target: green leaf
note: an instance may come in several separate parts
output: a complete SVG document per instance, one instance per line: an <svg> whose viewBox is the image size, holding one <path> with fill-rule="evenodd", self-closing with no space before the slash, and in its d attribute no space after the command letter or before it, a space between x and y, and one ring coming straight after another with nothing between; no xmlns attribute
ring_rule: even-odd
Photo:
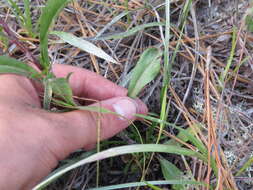
<svg viewBox="0 0 253 190"><path fill-rule="evenodd" d="M207 149L203 143L198 139L196 137L194 133L192 128L183 129L179 127L175 126L176 129L179 130L179 135L178 133L177 138L184 142L188 142L189 141L197 148L203 153L205 154L207 153ZM178 146L182 146L182 144L180 144L173 139L170 139L169 141L164 144L170 145L174 145L177 144ZM192 126L196 128L196 131L200 129L200 125L196 125L198 124Z"/></svg>
<svg viewBox="0 0 253 190"><path fill-rule="evenodd" d="M139 25L125 32L123 32L107 36L103 36L99 37L100 36L95 37L94 40L102 40L121 39L131 36L140 31L145 30L143 29L159 26L163 26L164 24L165 23L157 22L151 22L153 23L142 24L144 25Z"/></svg>
<svg viewBox="0 0 253 190"><path fill-rule="evenodd" d="M102 30L98 32L95 38L96 39L99 37L108 29L114 24L120 20L122 18L130 13L130 11L125 11L120 14L114 17L109 23L104 26Z"/></svg>
<svg viewBox="0 0 253 190"><path fill-rule="evenodd" d="M159 160L161 165L163 175L166 180L183 180L183 172L180 170L173 164L165 159L161 159ZM176 185L174 185L172 186L173 190L184 190L186 189L184 185L180 184Z"/></svg>
<svg viewBox="0 0 253 190"><path fill-rule="evenodd" d="M4 50L2 51L4 51L8 48L9 44L9 39L3 32L3 30L1 26L0 27L0 41L2 46Z"/></svg>
<svg viewBox="0 0 253 190"><path fill-rule="evenodd" d="M161 56L161 52L159 49L155 48L148 48L141 56L140 60L138 62L133 70L132 78L129 85L128 90L128 95L133 98L135 98L145 85L152 81L157 75L159 73L160 69Z"/></svg>
<svg viewBox="0 0 253 190"><path fill-rule="evenodd" d="M88 190L107 190L124 189L133 189L130 187L141 187L149 185L165 185L178 184L182 184L201 185L206 186L206 184L199 182L187 180L168 180L164 181L156 181L138 182L128 183L116 185L106 186L104 187L92 188Z"/></svg>
<svg viewBox="0 0 253 190"><path fill-rule="evenodd" d="M30 66L22 62L15 59L11 58L7 56L0 56L0 74L4 74L7 73L20 75L25 76L29 78L36 79L40 79L41 76L39 72L38 72Z"/></svg>
<svg viewBox="0 0 253 190"><path fill-rule="evenodd" d="M48 36L50 27L53 22L53 21L58 14L64 7L68 2L70 0L48 0L45 6L42 11L42 15L41 15L39 23L40 29L40 43L41 59L41 63L44 69L49 70L50 66L50 63L48 53Z"/></svg>
<svg viewBox="0 0 253 190"><path fill-rule="evenodd" d="M162 190L162 189L152 184L150 184L147 182L146 181L147 186L154 190Z"/></svg>
<svg viewBox="0 0 253 190"><path fill-rule="evenodd" d="M132 153L149 152L153 152L168 153L180 155L191 156L196 157L202 160L206 163L207 161L208 160L199 153L185 148L183 148L176 146L163 145L155 144L146 144L144 145L130 145L113 148L97 153L87 158L83 159L82 159L71 165L63 168L54 172L43 181L34 188L36 190L45 188L46 186L67 172L80 166L96 161L116 156Z"/></svg>
<svg viewBox="0 0 253 190"><path fill-rule="evenodd" d="M31 0L23 0L24 4L24 9L25 9L24 13L25 17L25 25L27 30L29 34L29 35L33 36L34 35L33 33L31 13L30 6Z"/></svg>
<svg viewBox="0 0 253 190"><path fill-rule="evenodd" d="M245 170L253 165L253 156L251 156L248 160L236 174L235 176L238 176L242 174Z"/></svg>
<svg viewBox="0 0 253 190"><path fill-rule="evenodd" d="M69 84L67 79L65 78L51 78L53 79L49 79L50 86L52 87L52 91L54 95L55 96L62 99L63 100L68 104L74 106L76 105L74 101L73 96L72 90Z"/></svg>
<svg viewBox="0 0 253 190"><path fill-rule="evenodd" d="M117 61L111 57L111 56L106 53L100 48L91 43L90 42L77 37L69 33L57 31L52 32L50 33L56 35L59 37L64 41L76 47L81 49L82 50L94 55L107 61L110 62L117 64Z"/></svg>
<svg viewBox="0 0 253 190"><path fill-rule="evenodd" d="M9 4L10 5L12 10L13 10L13 12L18 19L20 20L21 24L21 25L25 26L25 17L24 15L15 1L11 0L7 0Z"/></svg>

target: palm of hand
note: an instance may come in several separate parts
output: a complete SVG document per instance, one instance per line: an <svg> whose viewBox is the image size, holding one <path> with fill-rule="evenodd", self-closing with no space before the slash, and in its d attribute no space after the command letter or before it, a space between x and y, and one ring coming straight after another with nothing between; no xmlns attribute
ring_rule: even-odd
<svg viewBox="0 0 253 190"><path fill-rule="evenodd" d="M49 173L57 165L58 161L63 159L70 153L80 148L85 148L93 147L96 142L96 114L83 111L74 111L66 113L50 113L42 109L39 96L39 92L29 80L23 77L12 75L0 75L0 144L1 156L0 161L1 164L0 189L31 189L35 184ZM136 120L134 114L139 113L143 114L147 113L147 108L142 102L128 98L126 89L122 88L91 72L69 66L55 65L54 70L57 77L65 77L68 73L73 72L70 82L73 91L76 96L84 97L94 99L101 102L93 105L100 105L105 108L123 114L128 120ZM128 126L129 122L114 115L107 115L101 117L101 135L102 139L109 138ZM5 183L11 175L11 183Z"/></svg>

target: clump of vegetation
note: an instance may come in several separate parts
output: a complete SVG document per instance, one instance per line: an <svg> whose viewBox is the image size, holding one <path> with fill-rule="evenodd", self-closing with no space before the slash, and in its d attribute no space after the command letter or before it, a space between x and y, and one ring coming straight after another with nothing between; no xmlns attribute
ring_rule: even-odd
<svg viewBox="0 0 253 190"><path fill-rule="evenodd" d="M152 189L157 189L161 186L170 186L173 190L196 189L237 189L238 178L246 175L252 164L252 156L248 156L243 163L239 163L240 157L229 163L229 158L223 151L229 149L228 144L235 140L240 140L244 146L253 147L245 139L252 138L252 131L249 127L252 120L248 100L250 96L247 85L253 84L252 72L246 78L247 63L252 60L249 50L247 39L251 39L252 19L250 10L244 16L236 9L239 22L219 33L209 33L212 28L212 15L222 16L216 6L223 6L218 4L190 0L180 1L175 0L155 1L130 1L126 0L112 1L100 1L86 0L88 2L63 0L48 0L43 5L39 19L34 19L30 0L9 0L4 3L10 5L13 13L16 17L21 31L18 36L10 28L5 20L0 17L0 45L5 53L11 44L15 44L29 60L25 62L5 55L0 56L0 73L11 73L25 76L42 84L44 91L42 100L44 109L55 112L54 106L70 110L76 109L115 114L100 108L80 105L73 96L72 91L68 83L71 73L65 78L56 78L52 70L52 59L49 55L49 46L57 46L63 49L70 55L79 55L81 51L86 52L85 57L90 56L94 70L99 73L104 66L103 61L109 63L106 70L111 70L114 80L120 81L123 86L128 87L128 96L134 98L141 95L149 106L151 111L148 116L136 115L143 119L142 123L133 124L113 141L108 140L102 143L102 151L84 153L68 160L43 181L34 188L43 189L54 182L62 179L64 174L81 166L107 158L109 165L114 165L120 172L121 176L126 179L127 174L140 174L134 177L135 181L124 180L119 184L103 187L110 184L99 183L102 187L97 189L115 189L146 186ZM101 174L87 183L91 185L98 184L98 178L109 178L107 171L104 167L102 162L97 170ZM126 48L128 52L106 51L112 46ZM83 14L84 11L96 18L93 26ZM39 55L34 55L26 45L33 42ZM80 182L75 175L70 178L78 184L85 186L86 182ZM65 27L61 26L61 16L67 24L69 31L65 32ZM246 101L236 108L235 104L242 99ZM67 14L72 16L76 19L70 21ZM101 16L100 12L106 13L108 18ZM157 173L153 168L156 164L159 168ZM121 155L121 162L114 158ZM124 146L113 147L116 144L124 144ZM205 12L198 11L198 5ZM220 51L224 51L224 56L220 56ZM66 12L66 15L61 15L59 20L58 15ZM239 133L243 137L238 137L235 133ZM125 163L123 169L119 163ZM53 22L60 22L54 27ZM67 51L63 44L68 44ZM57 56L65 53L57 52ZM133 66L130 62L137 63ZM239 89L244 89L242 94ZM130 153L130 157L124 156ZM187 100L191 102L188 106Z"/></svg>

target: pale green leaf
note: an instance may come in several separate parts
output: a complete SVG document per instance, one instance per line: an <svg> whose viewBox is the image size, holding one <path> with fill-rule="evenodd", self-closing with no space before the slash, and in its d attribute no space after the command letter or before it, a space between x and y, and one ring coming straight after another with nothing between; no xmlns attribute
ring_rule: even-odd
<svg viewBox="0 0 253 190"><path fill-rule="evenodd" d="M153 23L142 24L144 25L139 25L127 31L114 34L106 36L96 37L95 36L94 40L104 40L121 39L131 36L140 31L145 30L143 29L159 26L163 26L164 24L165 23L157 22L151 22Z"/></svg>
<svg viewBox="0 0 253 190"><path fill-rule="evenodd" d="M94 55L107 61L110 62L117 64L117 61L111 57L111 56L106 53L100 48L96 46L90 42L77 37L69 33L57 31L52 32L50 33L56 35L59 37L64 41L82 50Z"/></svg>
<svg viewBox="0 0 253 190"><path fill-rule="evenodd" d="M40 77L41 76L39 72L38 72L30 66L22 62L15 59L11 58L7 56L0 56L0 74L4 74L7 73L20 75L25 76L29 78L35 79L39 79Z"/></svg>
<svg viewBox="0 0 253 190"><path fill-rule="evenodd" d="M43 181L34 188L35 189L42 189L59 177L66 173L67 172L80 166L96 161L108 158L117 156L131 153L150 152L170 153L173 154L189 156L196 157L204 161L205 163L208 160L199 153L185 148L182 148L177 146L173 146L154 144L146 144L144 145L130 145L113 148L97 153L87 158L81 160L67 167L64 167L60 170L56 170L58 171L54 172Z"/></svg>
<svg viewBox="0 0 253 190"><path fill-rule="evenodd" d="M150 82L156 77L160 70L161 55L161 51L159 49L155 48L147 48L141 56L134 69L132 74L132 78L129 85L128 90L128 95L133 98L137 97L138 93L141 91L144 86Z"/></svg>
<svg viewBox="0 0 253 190"><path fill-rule="evenodd" d="M248 170L246 169L252 166L253 166L253 156L251 156L248 160L241 168L236 174L235 176L239 176L244 172L246 171L244 170Z"/></svg>
<svg viewBox="0 0 253 190"><path fill-rule="evenodd" d="M183 172L180 170L173 164L167 160L165 159L159 159L163 175L166 180L183 180ZM178 185L173 185L172 188L174 190L185 190L185 186L181 184L176 184Z"/></svg>
<svg viewBox="0 0 253 190"><path fill-rule="evenodd" d="M114 24L120 20L122 18L130 13L130 11L125 11L120 14L116 16L107 24L106 24L102 30L98 32L95 38L95 40L99 37L108 29Z"/></svg>
<svg viewBox="0 0 253 190"><path fill-rule="evenodd" d="M127 189L132 187L141 187L149 185L147 184L154 185L163 185L180 184L185 185L189 184L194 185L201 185L206 186L206 184L199 182L188 180L168 180L164 181L156 181L138 182L128 183L116 185L106 186L104 187L92 188L88 190L108 190L123 189L127 188Z"/></svg>

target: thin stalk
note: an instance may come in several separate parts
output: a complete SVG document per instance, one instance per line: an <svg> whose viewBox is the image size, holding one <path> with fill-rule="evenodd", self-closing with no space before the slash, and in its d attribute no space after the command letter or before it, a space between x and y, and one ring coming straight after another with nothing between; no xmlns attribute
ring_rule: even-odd
<svg viewBox="0 0 253 190"><path fill-rule="evenodd" d="M166 0L165 3L165 11L166 17L165 32L164 51L164 67L163 80L161 96L161 109L160 120L164 122L162 122L160 123L159 132L156 142L158 145L161 138L162 132L164 128L166 119L168 114L169 107L167 107L167 96L168 86L170 82L171 76L171 66L169 63L169 51L170 31L170 0ZM144 181L145 180L145 176L149 167L154 156L154 153L152 153L151 157L148 164L146 168L147 168L141 179L141 181Z"/></svg>
<svg viewBox="0 0 253 190"><path fill-rule="evenodd" d="M124 3L125 3L126 11L129 12L129 0L125 0ZM130 24L131 22L130 14L128 12L127 17L127 23Z"/></svg>
<svg viewBox="0 0 253 190"><path fill-rule="evenodd" d="M9 27L5 21L0 18L0 27L1 25L3 29L9 38L10 42L16 44L19 49L24 53L25 53L29 60L32 61L33 64L37 66L38 69L41 69L41 66L37 60L25 45L19 41L19 39L17 38L15 33L13 32L12 31Z"/></svg>
<svg viewBox="0 0 253 190"><path fill-rule="evenodd" d="M237 29L234 25L233 29L232 44L232 46L229 59L228 60L227 64L225 68L224 72L222 72L220 79L222 86L223 89L225 84L225 80L227 76L227 75L232 64L235 53L236 46L237 42Z"/></svg>
<svg viewBox="0 0 253 190"><path fill-rule="evenodd" d="M167 96L168 86L170 82L171 78L171 65L169 62L169 50L170 32L170 0L166 0L165 5L166 18L165 31L165 35L164 54L164 71L162 88L161 101L162 104L160 118L163 121L165 121L167 117L168 113L167 106ZM156 144L157 143L159 143L163 128L164 128L164 124L162 122L160 125L160 129Z"/></svg>
<svg viewBox="0 0 253 190"><path fill-rule="evenodd" d="M24 0L24 6L25 22L25 26L29 35L33 37L34 36L32 28L32 21L31 17L30 4L30 0Z"/></svg>

